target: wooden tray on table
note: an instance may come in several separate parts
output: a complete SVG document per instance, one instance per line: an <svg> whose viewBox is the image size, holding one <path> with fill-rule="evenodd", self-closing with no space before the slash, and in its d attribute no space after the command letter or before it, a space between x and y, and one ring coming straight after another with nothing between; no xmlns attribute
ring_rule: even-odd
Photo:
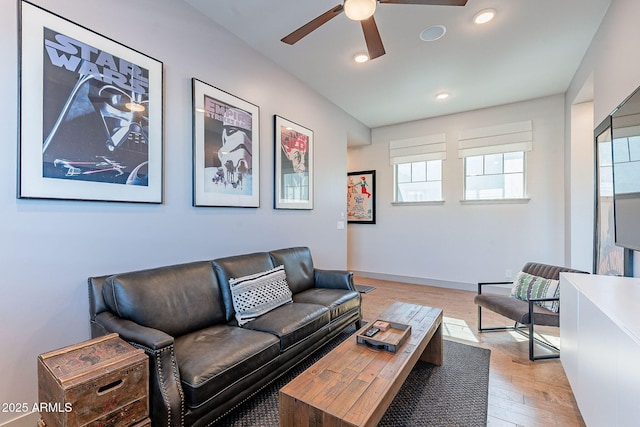
<svg viewBox="0 0 640 427"><path fill-rule="evenodd" d="M378 319L370 325L368 325L358 331L356 335L356 340L357 344L365 345L375 349L379 349L395 353L406 340L411 333L411 327L410 325ZM381 330L374 335L370 337L366 335L367 331L375 327L378 322L389 324L386 330Z"/></svg>

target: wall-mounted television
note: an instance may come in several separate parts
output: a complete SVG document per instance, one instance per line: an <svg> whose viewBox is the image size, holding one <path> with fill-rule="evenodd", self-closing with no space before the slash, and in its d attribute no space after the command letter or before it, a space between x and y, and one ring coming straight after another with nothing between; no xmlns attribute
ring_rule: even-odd
<svg viewBox="0 0 640 427"><path fill-rule="evenodd" d="M615 245L640 252L640 88L637 88L612 114L612 149L613 171L614 207L615 229Z"/></svg>

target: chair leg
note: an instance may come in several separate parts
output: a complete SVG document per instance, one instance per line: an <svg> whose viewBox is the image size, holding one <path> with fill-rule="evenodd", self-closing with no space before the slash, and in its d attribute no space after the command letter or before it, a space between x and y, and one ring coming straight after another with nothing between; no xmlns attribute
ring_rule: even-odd
<svg viewBox="0 0 640 427"><path fill-rule="evenodd" d="M556 359L560 358L560 349L553 345L547 342L535 338L533 315L533 302L529 300L529 359L532 361L548 359ZM536 341L553 350L558 352L555 354L536 356L534 350L534 342Z"/></svg>
<svg viewBox="0 0 640 427"><path fill-rule="evenodd" d="M532 318L530 318L529 329L529 358L532 362L533 361L535 360L534 351L534 323Z"/></svg>

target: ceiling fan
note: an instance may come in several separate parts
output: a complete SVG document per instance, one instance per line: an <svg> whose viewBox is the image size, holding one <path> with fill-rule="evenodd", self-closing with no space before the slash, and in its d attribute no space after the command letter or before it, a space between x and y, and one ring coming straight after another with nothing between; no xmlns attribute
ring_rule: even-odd
<svg viewBox="0 0 640 427"><path fill-rule="evenodd" d="M451 6L465 6L468 0L344 0L342 4L337 6L315 18L281 39L282 42L290 45L294 44L333 18L344 12L349 19L360 21L363 31L370 59L378 58L386 53L373 15L376 9L377 3L388 4L440 5Z"/></svg>

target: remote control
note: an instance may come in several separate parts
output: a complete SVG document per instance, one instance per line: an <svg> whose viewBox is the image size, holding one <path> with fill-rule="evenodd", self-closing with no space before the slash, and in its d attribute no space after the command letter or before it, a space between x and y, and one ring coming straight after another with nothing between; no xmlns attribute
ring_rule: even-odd
<svg viewBox="0 0 640 427"><path fill-rule="evenodd" d="M381 330L378 328L377 328L374 327L367 330L364 335L368 337L372 337L373 336Z"/></svg>

